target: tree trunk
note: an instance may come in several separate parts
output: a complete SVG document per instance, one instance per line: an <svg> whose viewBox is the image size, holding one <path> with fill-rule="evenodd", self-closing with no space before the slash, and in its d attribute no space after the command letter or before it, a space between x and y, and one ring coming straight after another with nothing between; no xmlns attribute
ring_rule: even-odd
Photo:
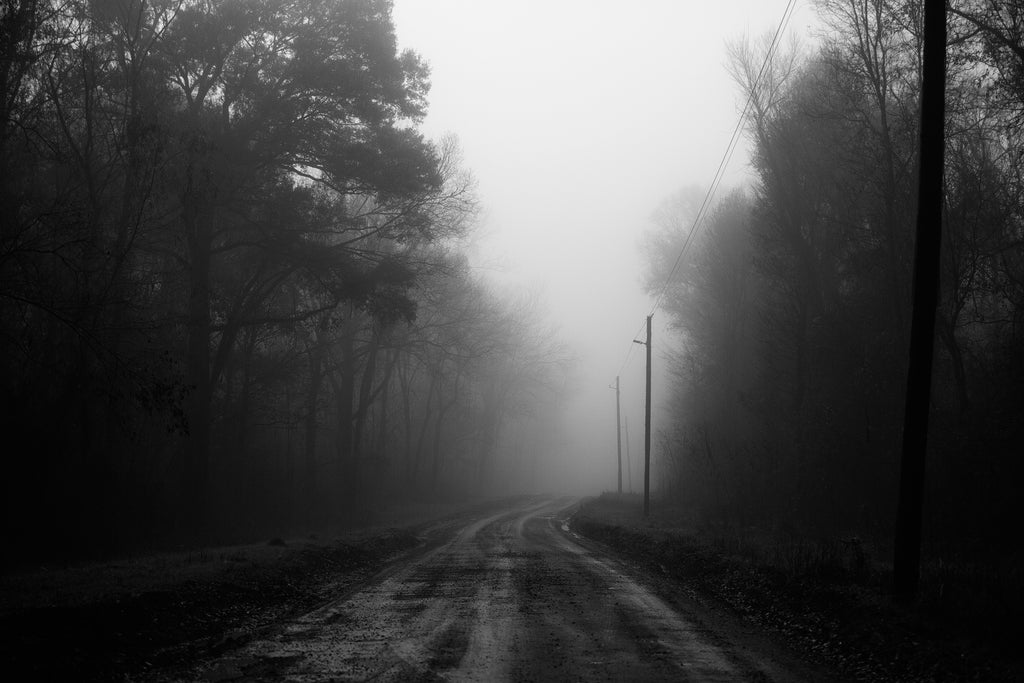
<svg viewBox="0 0 1024 683"><path fill-rule="evenodd" d="M204 531L207 504L210 445L212 389L210 374L210 355L209 346L211 330L210 308L210 261L212 238L208 219L201 216L194 202L186 199L184 216L189 255L189 301L188 306L187 377L192 388L187 413L189 434L184 461L184 486L185 516L189 532L198 535Z"/></svg>
<svg viewBox="0 0 1024 683"><path fill-rule="evenodd" d="M351 456L354 462L354 467L357 471L361 471L362 451L362 440L370 405L372 401L372 393L376 362L379 346L378 332L375 328L371 333L359 389L359 402L354 414L353 421L352 451Z"/></svg>
<svg viewBox="0 0 1024 683"><path fill-rule="evenodd" d="M389 350L386 355L384 376L381 383L379 409L377 423L377 435L374 446L377 453L383 458L387 452L387 415L392 374L397 363L397 351Z"/></svg>
<svg viewBox="0 0 1024 683"><path fill-rule="evenodd" d="M353 332L349 323L342 334L339 346L340 356L338 373L332 381L335 395L337 432L336 433L336 455L338 464L342 473L342 489L349 499L359 491L359 477L358 464L353 457L353 432L355 377L355 363L353 343Z"/></svg>
<svg viewBox="0 0 1024 683"><path fill-rule="evenodd" d="M412 425L411 402L411 384L408 374L408 360L399 370L399 383L403 405L402 408L404 427L403 431L405 464L407 483L411 484L412 470Z"/></svg>
<svg viewBox="0 0 1024 683"><path fill-rule="evenodd" d="M410 467L410 484L414 486L419 469L426 432L430 423L431 404L435 392L437 377L432 375L424 407L424 414L414 455Z"/></svg>
<svg viewBox="0 0 1024 683"><path fill-rule="evenodd" d="M323 359L325 351L324 339L329 323L329 316L324 315L313 333L313 339L309 351L309 382L305 399L306 404L304 422L305 437L304 441L303 474L304 508L303 512L307 524L312 525L315 521L319 506L316 472L316 465L319 393L324 378L323 367Z"/></svg>
<svg viewBox="0 0 1024 683"><path fill-rule="evenodd" d="M954 325L940 314L937 325L939 336L950 355L954 379L958 411L961 415L967 412L969 405L969 397L967 389L966 371L962 351L955 335Z"/></svg>
<svg viewBox="0 0 1024 683"><path fill-rule="evenodd" d="M241 367L242 375L236 409L236 415L234 457L236 461L244 460L248 442L247 438L249 430L248 419L251 402L250 396L251 378L251 364L255 349L257 338L257 331L255 327L248 330L246 335Z"/></svg>
<svg viewBox="0 0 1024 683"><path fill-rule="evenodd" d="M438 412L435 424L433 447L433 461L431 475L431 488L436 489L439 476L443 463L443 453L441 447L441 438L443 430L443 425L446 415L458 400L458 391L460 375L456 372L451 398L440 406Z"/></svg>

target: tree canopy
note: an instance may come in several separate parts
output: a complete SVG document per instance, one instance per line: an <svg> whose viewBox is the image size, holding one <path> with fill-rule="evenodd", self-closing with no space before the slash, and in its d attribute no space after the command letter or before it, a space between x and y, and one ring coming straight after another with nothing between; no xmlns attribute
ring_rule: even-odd
<svg viewBox="0 0 1024 683"><path fill-rule="evenodd" d="M517 396L527 390L500 366L516 354L546 353L527 331L533 323L509 324L517 309L472 276L459 252L477 214L472 177L463 169L455 140L428 141L418 128L428 105L429 67L414 51L398 49L389 0L7 0L0 16L0 114L0 346L3 358L2 408L14 444L4 485L4 530L14 545L45 553L50 546L72 554L128 546L158 538L229 538L340 523L382 496L481 486L481 461L493 458L515 401L475 402L473 395ZM427 443L432 444L432 469L419 468ZM491 411L475 424L467 411Z"/></svg>
<svg viewBox="0 0 1024 683"><path fill-rule="evenodd" d="M731 70L742 97L751 103L746 129L753 148L754 188L720 199L666 291L665 308L680 333L670 428L663 436L662 472L677 498L703 519L871 539L887 549L895 512L909 319L921 72L921 3L829 0L816 4L826 30L814 49L793 45L776 52L757 79L769 43L745 40L730 48ZM1024 215L1021 173L1020 11L1013 2L953 2L949 20L946 144L941 287L937 324L925 537L927 553L975 547L976 539L1003 535L1023 473L1019 463L1022 371L1021 312L1024 308L1021 238ZM652 244L681 246L694 216L694 203L669 201L659 213ZM651 288L659 287L670 274L660 245L649 258Z"/></svg>

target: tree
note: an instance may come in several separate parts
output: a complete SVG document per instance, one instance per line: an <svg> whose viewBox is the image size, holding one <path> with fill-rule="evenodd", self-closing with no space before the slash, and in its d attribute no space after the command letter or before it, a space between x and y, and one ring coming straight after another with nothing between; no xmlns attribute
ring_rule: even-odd
<svg viewBox="0 0 1024 683"><path fill-rule="evenodd" d="M387 1L254 3L226 0L216 3L187 3L167 28L162 51L169 86L178 104L174 119L176 150L172 182L184 240L181 258L188 268L187 378L193 389L188 413L190 436L185 462L185 488L196 519L202 519L206 497L212 399L218 378L241 327L253 318L259 305L300 267L309 267L311 252L321 251L319 277L333 277L335 291L348 275L329 261L347 253L370 233L416 229L415 210L407 203L436 190L440 183L436 153L414 129L405 125L422 117L427 71L412 52L398 54ZM252 275L235 282L233 290L217 291L218 260L249 258ZM223 324L214 324L210 308L220 300Z"/></svg>
<svg viewBox="0 0 1024 683"><path fill-rule="evenodd" d="M807 534L853 534L891 548L904 373L916 170L923 35L921 2L818 2L827 29L820 47L805 53L781 50L765 61L767 47L732 46L732 71L751 110L747 121L757 178L742 230L727 231L714 214L666 293L664 307L684 330L674 375L673 426L662 440L680 491L701 515ZM1020 431L1010 423L1021 407L1020 324L1022 215L1020 97L1016 84L1020 11L1007 2L962 2L951 6L942 218L942 277L935 337L927 499L937 503L924 508L923 558L973 551L971 537L1000 537L1024 472L1019 465ZM675 255L686 234L676 227L649 259L654 283L667 273L661 254Z"/></svg>
<svg viewBox="0 0 1024 683"><path fill-rule="evenodd" d="M415 128L425 110L429 71L413 52L397 50L388 1L132 0L108 4L74 0L64 3L10 2L0 20L3 41L3 175L0 192L4 218L0 254L5 365L3 405L25 434L41 434L38 459L24 459L12 479L32 483L10 489L7 520L31 499L58 513L95 490L96 508L132 500L159 516L176 507L187 512L193 532L204 525L214 475L217 493L231 476L256 482L270 463L243 463L243 452L260 451L251 432L262 429L290 443L302 394L310 411L307 454L314 454L321 376L331 365L329 336L338 315L381 323L414 314L412 291L424 244L453 238L467 227L474 199L451 143L428 143ZM307 369L287 381L281 369L302 367L306 327L316 331ZM181 487L166 486L164 472L178 470ZM44 427L56 414L69 426L57 432ZM163 430L189 433L179 458L173 453L182 442ZM371 412L368 404L354 415L358 424Z"/></svg>

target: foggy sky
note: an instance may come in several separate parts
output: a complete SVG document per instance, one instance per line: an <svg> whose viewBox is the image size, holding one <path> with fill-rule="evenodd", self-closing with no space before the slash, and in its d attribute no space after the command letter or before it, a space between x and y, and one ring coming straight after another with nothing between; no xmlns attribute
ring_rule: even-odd
<svg viewBox="0 0 1024 683"><path fill-rule="evenodd" d="M786 0L721 0L703 3L679 0L640 0L629 3L595 0L396 0L393 14L401 47L417 50L432 66L430 111L422 130L433 139L452 132L461 142L466 166L477 178L483 214L476 264L499 283L541 291L551 318L579 358L579 394L567 407L565 446L569 462L553 469L551 486L587 493L615 487L614 391L609 388L621 367L623 414L629 421L635 490L643 448L643 348L631 344L653 302L643 293L640 240L657 205L678 189L693 184L705 189L711 182L741 108L738 92L725 70L726 42L775 30ZM735 153L719 195L748 179L746 146ZM667 340L664 317L654 313L655 392L659 393L659 343ZM806 35L814 11L800 2L788 32ZM659 413L656 396L653 422L657 434Z"/></svg>

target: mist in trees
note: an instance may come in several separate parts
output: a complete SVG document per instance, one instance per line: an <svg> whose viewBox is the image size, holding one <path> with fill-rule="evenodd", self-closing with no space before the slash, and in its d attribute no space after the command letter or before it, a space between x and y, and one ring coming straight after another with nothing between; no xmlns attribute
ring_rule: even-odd
<svg viewBox="0 0 1024 683"><path fill-rule="evenodd" d="M581 384L574 357L546 318L543 295L500 288L473 259L483 205L455 138L425 135L431 71L419 54L399 47L389 0L5 0L0 6L0 354L6 465L2 484L4 539L30 556L98 554L149 545L261 538L365 522L382 505L607 482L615 478L614 366L568 401ZM662 296L655 321L669 319L676 332L668 377L655 372L655 482L702 521L884 539L893 531L909 330L922 42L920 2L816 2L824 34L814 43L785 42L758 78L768 40L735 40L726 59L739 101L750 99L746 127L754 183L719 195L674 272L704 191L685 188L658 207L646 250L648 291ZM1023 250L1024 15L1013 2L958 0L949 7L945 203L925 531L929 543L968 547L1004 533L1021 474ZM601 260L615 236L599 234L597 218L627 223L640 194L597 163L642 148L653 157L644 179L656 174L654 123L642 138L572 143L559 151L593 162L586 189L562 179L558 156L536 160L542 194L521 197L514 223L545 213L572 224L573 246L539 219L522 230L547 271L577 256L607 270L635 271L628 258ZM630 297L600 272L576 280L560 304L579 298L572 331L589 359L633 342L615 312ZM634 463L643 458L640 384L623 377ZM567 82L562 100L589 103L599 79L577 94ZM556 145L564 119L536 139ZM616 83L639 83L626 68Z"/></svg>
<svg viewBox="0 0 1024 683"><path fill-rule="evenodd" d="M738 40L729 49L729 66L742 100L751 99L745 131L753 147L754 187L720 196L671 279L672 263L695 220L704 192L694 187L664 201L647 241L649 290L657 292L668 280L663 307L678 335L672 361L672 397L661 438L660 479L669 496L707 523L876 540L887 553L894 523L909 330L921 66L921 8L918 2L822 0L815 5L825 28L814 47L784 43L757 79L770 40ZM983 558L1018 553L1010 520L1024 472L1021 467L1024 360L1024 248L1023 140L1024 108L1024 15L1015 2L951 2L949 16L946 145L941 286L937 325L925 511L925 551L932 556Z"/></svg>
<svg viewBox="0 0 1024 683"><path fill-rule="evenodd" d="M536 476L537 463L528 456L553 429L551 406L564 390L572 358L554 339L531 298L499 291L475 273L466 256L478 210L473 181L452 138L431 142L417 129L427 109L430 70L415 52L398 50L388 0L250 0L11 0L3 3L0 154L0 337L5 450L3 533L8 546L32 553L94 554L160 542L233 540L355 523L385 501L514 490Z"/></svg>

